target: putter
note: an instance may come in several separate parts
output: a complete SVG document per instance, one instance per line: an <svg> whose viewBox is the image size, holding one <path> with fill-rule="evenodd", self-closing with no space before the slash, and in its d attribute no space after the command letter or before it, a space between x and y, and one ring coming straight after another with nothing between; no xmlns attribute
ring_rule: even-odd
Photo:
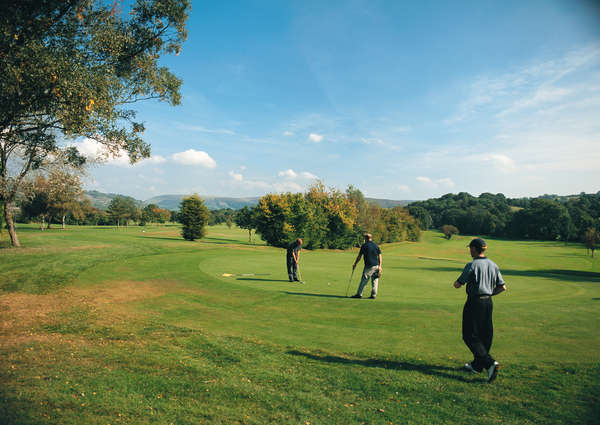
<svg viewBox="0 0 600 425"><path fill-rule="evenodd" d="M346 292L346 297L348 297L348 292L352 279L354 271L354 269L353 267L351 274L347 287Z"/></svg>
<svg viewBox="0 0 600 425"><path fill-rule="evenodd" d="M299 283L304 284L306 283L303 281L301 276L299 264L298 263L297 272L299 280Z"/></svg>

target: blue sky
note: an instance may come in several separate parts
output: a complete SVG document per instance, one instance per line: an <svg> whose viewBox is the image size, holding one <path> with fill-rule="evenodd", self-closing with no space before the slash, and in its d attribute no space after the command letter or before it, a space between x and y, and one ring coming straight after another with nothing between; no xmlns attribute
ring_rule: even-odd
<svg viewBox="0 0 600 425"><path fill-rule="evenodd" d="M268 192L303 191L317 178L343 191L351 183L369 197L419 200L464 191L477 195L484 192L503 193L508 197L535 196L547 193L567 194L600 191L600 5L594 1L335 1L246 1L232 2L194 1L188 24L189 36L180 55L163 58L166 65L183 80L182 104L176 107L156 101L137 104L138 117L147 124L146 139L152 146L152 158L132 166L122 157L92 168L85 188L120 193L143 199L162 194L196 194L216 196L261 196ZM90 141L82 141L81 151L94 152Z"/></svg>

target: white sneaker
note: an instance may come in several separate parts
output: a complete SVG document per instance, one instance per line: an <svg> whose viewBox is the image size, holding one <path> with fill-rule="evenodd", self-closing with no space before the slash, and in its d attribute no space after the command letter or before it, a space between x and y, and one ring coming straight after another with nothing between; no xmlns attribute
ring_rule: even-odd
<svg viewBox="0 0 600 425"><path fill-rule="evenodd" d="M466 370L472 373L480 373L472 367L471 363L467 363L462 367Z"/></svg>
<svg viewBox="0 0 600 425"><path fill-rule="evenodd" d="M494 364L487 369L488 375L488 383L490 383L497 377L498 371L500 367L499 363L495 361Z"/></svg>

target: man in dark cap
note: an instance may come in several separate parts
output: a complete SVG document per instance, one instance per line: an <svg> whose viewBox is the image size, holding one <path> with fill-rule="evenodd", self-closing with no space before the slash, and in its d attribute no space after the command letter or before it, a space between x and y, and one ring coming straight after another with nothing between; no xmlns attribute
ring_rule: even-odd
<svg viewBox="0 0 600 425"><path fill-rule="evenodd" d="M301 238L298 238L288 246L286 255L286 259L288 275L290 282L295 281L300 282L298 275L298 264L303 242Z"/></svg>
<svg viewBox="0 0 600 425"><path fill-rule="evenodd" d="M464 368L476 374L486 369L488 382L492 382L496 377L500 366L489 353L492 344L493 332L492 314L493 310L492 296L496 295L506 290L506 286L498 266L485 256L486 242L480 238L475 238L468 245L473 261L465 266L462 273L454 283L456 289L466 284L467 300L463 308L462 328L463 340L473 354L474 358L472 362L464 364Z"/></svg>

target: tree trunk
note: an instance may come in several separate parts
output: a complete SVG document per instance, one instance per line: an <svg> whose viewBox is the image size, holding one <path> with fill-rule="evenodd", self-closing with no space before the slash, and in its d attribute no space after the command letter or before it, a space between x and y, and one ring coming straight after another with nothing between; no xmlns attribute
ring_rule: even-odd
<svg viewBox="0 0 600 425"><path fill-rule="evenodd" d="M63 215L62 218L62 228L64 231L65 227L65 215Z"/></svg>
<svg viewBox="0 0 600 425"><path fill-rule="evenodd" d="M13 219L12 214L10 211L10 203L5 201L4 208L4 217L7 225L9 234L11 241L12 247L19 247L21 246L16 233Z"/></svg>
<svg viewBox="0 0 600 425"><path fill-rule="evenodd" d="M40 230L45 230L45 226L44 228L45 222L45 218L42 214L41 219L42 219L40 225Z"/></svg>
<svg viewBox="0 0 600 425"><path fill-rule="evenodd" d="M251 243L252 242L251 237L252 231L253 230L249 229L249 242Z"/></svg>

